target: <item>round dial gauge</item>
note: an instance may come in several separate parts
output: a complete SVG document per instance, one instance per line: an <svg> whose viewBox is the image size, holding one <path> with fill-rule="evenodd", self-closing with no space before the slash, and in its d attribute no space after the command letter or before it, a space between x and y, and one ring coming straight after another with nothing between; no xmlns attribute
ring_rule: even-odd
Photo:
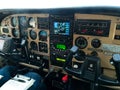
<svg viewBox="0 0 120 90"><path fill-rule="evenodd" d="M9 33L9 29L8 28L4 28L2 29L3 33Z"/></svg>
<svg viewBox="0 0 120 90"><path fill-rule="evenodd" d="M20 25L25 26L27 25L27 18L25 16L21 16L20 18L19 16L20 24Z"/></svg>
<svg viewBox="0 0 120 90"><path fill-rule="evenodd" d="M93 39L91 43L91 45L95 48L99 48L101 45L101 41L98 39Z"/></svg>
<svg viewBox="0 0 120 90"><path fill-rule="evenodd" d="M14 28L13 30L12 28L12 34L14 37L18 37L19 35L19 30Z"/></svg>
<svg viewBox="0 0 120 90"><path fill-rule="evenodd" d="M29 26L31 27L35 27L36 24L35 19L36 18L30 17L29 20Z"/></svg>
<svg viewBox="0 0 120 90"><path fill-rule="evenodd" d="M77 46L81 49L82 49L86 48L88 44L87 40L83 37L78 37L75 41L76 46Z"/></svg>
<svg viewBox="0 0 120 90"><path fill-rule="evenodd" d="M16 27L18 23L17 17L12 17L11 20L11 25L14 27Z"/></svg>
<svg viewBox="0 0 120 90"><path fill-rule="evenodd" d="M39 40L43 41L47 41L47 32L44 30L43 30L39 32Z"/></svg>
<svg viewBox="0 0 120 90"><path fill-rule="evenodd" d="M38 47L36 42L32 41L31 40L30 45L31 49L34 50L38 50Z"/></svg>
<svg viewBox="0 0 120 90"><path fill-rule="evenodd" d="M29 34L30 34L31 39L35 40L37 37L37 35L35 31L34 30L30 30Z"/></svg>

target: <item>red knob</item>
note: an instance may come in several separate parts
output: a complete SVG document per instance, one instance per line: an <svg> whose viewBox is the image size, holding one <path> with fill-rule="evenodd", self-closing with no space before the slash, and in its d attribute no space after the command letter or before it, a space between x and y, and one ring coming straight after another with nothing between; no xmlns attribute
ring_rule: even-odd
<svg viewBox="0 0 120 90"><path fill-rule="evenodd" d="M68 80L68 75L66 75L62 77L62 80L65 84Z"/></svg>

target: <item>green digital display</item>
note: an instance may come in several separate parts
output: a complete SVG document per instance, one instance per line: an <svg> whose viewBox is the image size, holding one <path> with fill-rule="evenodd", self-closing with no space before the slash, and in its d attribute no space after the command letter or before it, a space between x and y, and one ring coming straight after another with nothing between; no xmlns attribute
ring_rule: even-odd
<svg viewBox="0 0 120 90"><path fill-rule="evenodd" d="M60 58L56 58L57 61L65 62L67 60Z"/></svg>
<svg viewBox="0 0 120 90"><path fill-rule="evenodd" d="M66 50L66 46L63 44L56 44L56 47L57 49Z"/></svg>

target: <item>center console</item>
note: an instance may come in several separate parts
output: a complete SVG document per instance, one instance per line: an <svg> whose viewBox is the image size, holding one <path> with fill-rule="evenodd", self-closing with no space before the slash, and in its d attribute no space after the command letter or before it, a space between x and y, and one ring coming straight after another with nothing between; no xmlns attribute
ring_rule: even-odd
<svg viewBox="0 0 120 90"><path fill-rule="evenodd" d="M50 33L51 31L50 36L50 52L51 50L50 55L51 64L57 66L63 66L63 65L66 61L66 57L68 53L70 48L72 47L73 33L73 16L71 15L51 15L51 19L50 26L51 28Z"/></svg>

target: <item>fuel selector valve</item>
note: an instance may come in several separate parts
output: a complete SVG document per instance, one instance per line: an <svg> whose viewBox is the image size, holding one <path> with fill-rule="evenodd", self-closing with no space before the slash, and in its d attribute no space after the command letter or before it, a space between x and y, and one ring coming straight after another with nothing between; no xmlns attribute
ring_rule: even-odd
<svg viewBox="0 0 120 90"><path fill-rule="evenodd" d="M114 65L116 73L117 79L120 83L120 54L113 54L113 56L110 61L111 64Z"/></svg>

